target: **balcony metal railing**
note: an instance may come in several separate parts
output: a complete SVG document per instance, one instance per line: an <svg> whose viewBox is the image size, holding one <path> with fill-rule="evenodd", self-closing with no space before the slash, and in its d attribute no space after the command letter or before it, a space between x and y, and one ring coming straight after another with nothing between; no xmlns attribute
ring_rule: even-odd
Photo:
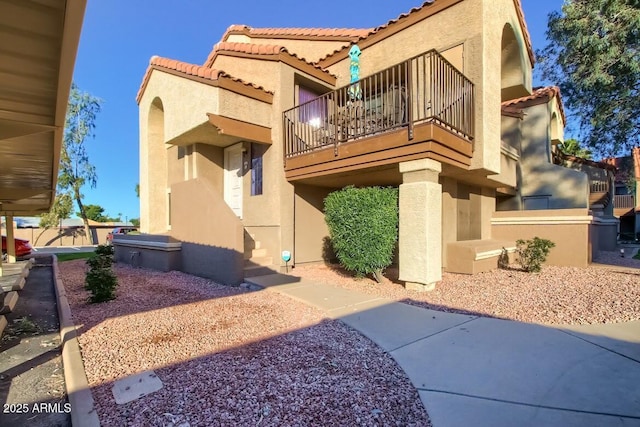
<svg viewBox="0 0 640 427"><path fill-rule="evenodd" d="M433 49L347 86L342 87L284 112L284 130L285 158L333 146L337 149L338 144L393 130L404 127L408 128L409 139L413 138L413 125L426 122L434 122L470 141L474 134L474 84Z"/></svg>
<svg viewBox="0 0 640 427"><path fill-rule="evenodd" d="M635 207L634 196L632 195L615 195L614 198L614 208L617 209L631 209Z"/></svg>

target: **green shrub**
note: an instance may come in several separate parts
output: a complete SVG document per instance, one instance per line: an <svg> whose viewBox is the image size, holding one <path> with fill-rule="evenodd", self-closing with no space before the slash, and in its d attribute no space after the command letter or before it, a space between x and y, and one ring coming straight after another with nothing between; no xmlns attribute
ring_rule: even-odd
<svg viewBox="0 0 640 427"><path fill-rule="evenodd" d="M392 263L394 250L398 239L398 189L377 187L357 188L350 186L328 195L324 201L325 215L325 220L329 228L331 245L340 263L346 270L354 272L359 278L370 273L380 283L382 271Z"/></svg>
<svg viewBox="0 0 640 427"><path fill-rule="evenodd" d="M115 290L117 286L117 278L112 270L113 258L114 251L112 246L108 245L99 245L96 250L94 255L87 259L86 263L90 268L85 277L85 289L92 293L88 300L92 303L96 303L111 300L115 298Z"/></svg>
<svg viewBox="0 0 640 427"><path fill-rule="evenodd" d="M104 244L102 245L98 245L95 250L94 253L98 255L112 256L113 258L114 254L114 248L112 245Z"/></svg>
<svg viewBox="0 0 640 427"><path fill-rule="evenodd" d="M555 243L548 240L535 237L531 240L524 240L520 239L516 241L516 252L518 260L524 271L529 272L537 272L541 271L541 266L549 253L551 248L555 247Z"/></svg>

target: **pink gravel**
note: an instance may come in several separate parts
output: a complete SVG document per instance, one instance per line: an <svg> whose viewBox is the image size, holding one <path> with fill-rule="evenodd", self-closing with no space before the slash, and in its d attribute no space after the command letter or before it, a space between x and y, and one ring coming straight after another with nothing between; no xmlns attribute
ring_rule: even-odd
<svg viewBox="0 0 640 427"><path fill-rule="evenodd" d="M60 273L80 335L79 339L86 371L102 426L179 426L258 425L262 426L333 425L376 425L429 426L429 420L416 390L392 358L372 342L341 322L325 319L321 311L270 291L253 292L219 285L207 280L176 272L162 273L123 266L115 266L119 282L116 300L98 304L86 304L87 293L83 288L85 268L84 259L60 263ZM116 405L111 390L115 380L153 368L163 383L163 389L130 403Z"/></svg>
<svg viewBox="0 0 640 427"><path fill-rule="evenodd" d="M421 292L406 290L398 279L398 269L389 268L385 273L385 280L379 284L369 278L356 279L337 265L306 265L296 267L291 274L310 280L333 285L421 307L444 311L516 320L525 322L560 325L565 324L588 324L625 322L640 319L640 260L630 258L634 250L626 249L627 257L621 258L619 252L599 252L594 261L605 265L593 265L583 268L544 266L541 273L525 273L514 268L509 270L499 270L473 275L444 273L442 281L437 284L435 290L430 292Z"/></svg>

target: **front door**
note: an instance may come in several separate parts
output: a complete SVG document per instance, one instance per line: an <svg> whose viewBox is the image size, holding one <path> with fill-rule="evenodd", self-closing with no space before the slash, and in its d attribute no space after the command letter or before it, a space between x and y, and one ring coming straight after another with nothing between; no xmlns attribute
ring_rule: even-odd
<svg viewBox="0 0 640 427"><path fill-rule="evenodd" d="M238 217L242 218L243 190L242 181L243 177L242 170L242 144L236 144L224 150L225 173L224 180L224 197L225 201Z"/></svg>

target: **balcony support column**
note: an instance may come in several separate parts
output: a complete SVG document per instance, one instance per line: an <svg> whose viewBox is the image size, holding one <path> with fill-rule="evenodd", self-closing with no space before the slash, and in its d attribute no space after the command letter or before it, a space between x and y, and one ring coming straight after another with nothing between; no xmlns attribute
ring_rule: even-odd
<svg viewBox="0 0 640 427"><path fill-rule="evenodd" d="M399 189L399 279L406 282L406 288L421 291L433 290L437 281L442 281L442 187L438 180L441 169L441 164L431 159L422 159L399 163L399 168L404 180Z"/></svg>

